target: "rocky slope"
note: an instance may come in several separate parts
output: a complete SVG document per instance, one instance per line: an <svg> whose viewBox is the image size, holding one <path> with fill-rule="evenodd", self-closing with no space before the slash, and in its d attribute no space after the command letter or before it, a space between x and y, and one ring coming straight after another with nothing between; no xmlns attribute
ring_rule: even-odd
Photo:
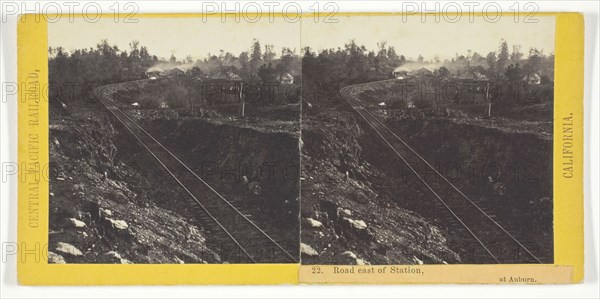
<svg viewBox="0 0 600 299"><path fill-rule="evenodd" d="M52 105L50 136L50 159L52 164L50 179L50 243L51 261L74 263L213 263L230 262L224 254L226 238L165 170L100 103L92 101L60 106ZM288 104L278 107L263 107L269 117L256 116L240 119L234 116L226 116L208 108L200 113L191 113L185 109L157 109L132 105L147 85L147 80L121 84L115 98L119 105L214 188L254 221L290 252L298 252L299 164L298 146L299 120L287 119L298 106Z"/></svg>
<svg viewBox="0 0 600 299"><path fill-rule="evenodd" d="M129 163L141 155L148 159L140 146L132 142L122 129L112 125L105 109L99 105L87 104L78 107L72 106L62 108L59 113L53 113L50 129L50 216L49 249L51 262L84 263L205 263L221 262L219 256L212 250L208 248L206 235L201 224L177 208L178 204L172 200L185 197L181 190L160 188L166 183L159 177L148 176L141 172L139 165Z"/></svg>
<svg viewBox="0 0 600 299"><path fill-rule="evenodd" d="M303 120L302 181L302 201L301 206L303 263L312 264L397 264L452 263L460 262L460 256L449 248L446 233L429 220L401 206L399 202L420 196L411 190L420 190L409 185L404 186L405 191L392 194L384 194L379 184L387 182L385 173L365 159L365 145L378 141L361 124L354 113L341 106L333 108L321 107L307 111ZM381 144L380 149L371 153L386 155Z"/></svg>
<svg viewBox="0 0 600 299"><path fill-rule="evenodd" d="M302 235L303 263L343 264L348 263L361 264L470 263L475 248L480 248L475 240L451 219L443 207L439 207L429 191L420 183L407 179L408 168L390 151L386 145L340 97L321 103L305 103L303 113L302 148ZM499 118L483 119L460 114L443 116L411 113L407 110L378 105L379 101L370 98L371 110L418 152L506 228L544 261L552 263L553 257L552 212L552 150L551 121L525 121ZM376 95L386 94L385 85L377 83L364 89Z"/></svg>

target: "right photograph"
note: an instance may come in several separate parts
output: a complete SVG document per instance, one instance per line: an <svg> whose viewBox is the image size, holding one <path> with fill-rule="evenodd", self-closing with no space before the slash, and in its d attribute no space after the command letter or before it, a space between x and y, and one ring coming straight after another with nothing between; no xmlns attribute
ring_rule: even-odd
<svg viewBox="0 0 600 299"><path fill-rule="evenodd" d="M553 220L553 165L555 17L545 16L491 19L477 16L401 15L353 15L317 22L310 18L302 19L302 114L301 147L301 263L332 265L508 264L551 264L554 260Z"/></svg>

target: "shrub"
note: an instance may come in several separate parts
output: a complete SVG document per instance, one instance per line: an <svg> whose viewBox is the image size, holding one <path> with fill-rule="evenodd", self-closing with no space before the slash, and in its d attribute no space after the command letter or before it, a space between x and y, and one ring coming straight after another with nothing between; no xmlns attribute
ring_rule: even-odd
<svg viewBox="0 0 600 299"><path fill-rule="evenodd" d="M148 108L160 108L160 105L163 101L161 97L146 93L141 95L138 99L138 103L139 103L141 107Z"/></svg>
<svg viewBox="0 0 600 299"><path fill-rule="evenodd" d="M189 97L187 89L180 85L174 85L166 90L165 94L165 98L168 105L172 108L179 108L186 107L189 103Z"/></svg>

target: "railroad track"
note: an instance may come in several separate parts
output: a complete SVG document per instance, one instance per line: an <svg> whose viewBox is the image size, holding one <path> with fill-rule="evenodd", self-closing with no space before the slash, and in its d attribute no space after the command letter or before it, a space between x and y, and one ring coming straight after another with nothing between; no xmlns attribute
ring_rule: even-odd
<svg viewBox="0 0 600 299"><path fill-rule="evenodd" d="M393 152L411 171L418 181L422 183L426 189L432 193L436 201L450 214L452 219L458 222L460 226L483 250L483 255L489 258L480 258L477 263L489 261L505 264L532 263L543 263L540 259L512 234L493 218L495 217L488 213L453 184L413 149L401 138L378 118L369 111L358 98L358 92L356 88L365 84L346 86L340 90L342 96ZM421 163L425 167L416 167L416 163Z"/></svg>
<svg viewBox="0 0 600 299"><path fill-rule="evenodd" d="M219 231L225 235L225 239L230 240L229 244L220 244L222 252L230 262L253 263L297 263L297 255L291 254L240 210L207 183L168 149L136 122L133 118L116 106L111 96L129 83L122 83L97 88L94 93L98 99L110 112L119 123L121 123L191 198L204 214L203 218L215 225L214 231Z"/></svg>

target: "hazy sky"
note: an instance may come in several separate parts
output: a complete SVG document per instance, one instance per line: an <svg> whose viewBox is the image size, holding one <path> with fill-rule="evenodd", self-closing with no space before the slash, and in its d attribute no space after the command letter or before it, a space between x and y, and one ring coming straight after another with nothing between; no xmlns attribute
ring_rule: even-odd
<svg viewBox="0 0 600 299"><path fill-rule="evenodd" d="M463 16L457 23L450 23L443 20L436 22L434 16L428 16L424 23L420 16L408 16L404 22L402 16L388 16L366 17L360 16L344 17L340 16L337 24L328 24L305 21L302 28L302 43L318 49L341 47L350 39L354 38L359 44L363 44L369 49L375 49L379 41L385 40L390 45L395 47L397 53L416 59L420 53L428 61L438 54L441 59L454 57L457 52L459 55L466 54L469 49L485 56L489 51L497 51L501 38L507 39L510 51L513 45L521 45L522 51L526 53L530 47L542 48L546 54L554 52L555 28L555 17L537 17L539 23L515 23L512 17L505 17L496 23L489 23L480 17L469 23L469 16Z"/></svg>
<svg viewBox="0 0 600 299"><path fill-rule="evenodd" d="M270 44L275 45L275 50L279 55L282 45L300 51L300 23L291 23L277 18L271 24L267 17L256 23L249 23L242 20L237 24L233 18L223 23L220 18L208 18L206 23L200 18L140 18L138 23L116 23L110 18L102 19L96 23L89 23L77 18L74 23L70 23L68 18L48 25L49 37L49 43L51 47L61 46L67 50L94 47L103 39L107 39L111 44L115 44L122 50L129 50L129 43L134 40L138 40L140 44L146 46L151 54L168 59L172 53L180 60L189 54L196 58L205 58L207 53L218 54L221 49L237 55L243 51L247 51L251 48L253 38L259 39L261 45Z"/></svg>
<svg viewBox="0 0 600 299"><path fill-rule="evenodd" d="M425 23L417 16L409 16L404 22L401 16L336 16L338 23L315 23L311 17L296 23L287 22L279 17L272 24L267 17L256 23L241 22L237 23L231 19L223 23L220 18L209 18L206 23L200 18L139 18L139 22L135 24L116 23L110 18L103 19L96 23L89 23L77 18L72 24L67 17L57 23L49 24L49 43L51 47L61 46L68 50L93 47L102 39L108 39L110 43L118 45L120 49L129 50L129 42L136 39L143 45L147 46L151 54L167 58L173 53L180 60L189 54L196 58L204 58L207 53L217 54L222 49L238 55L242 51L249 50L253 38L258 38L262 44L274 44L277 54L283 46L300 49L304 46L309 46L315 50L341 47L351 39L355 39L359 44L363 44L370 50L375 50L378 41L386 40L388 44L395 47L397 53L414 58L421 54L427 59L432 59L434 55L439 55L441 59L453 57L455 53L466 54L468 49L485 55L488 51L496 51L501 38L505 38L511 47L514 43L522 46L522 51L526 53L530 47L537 47L547 53L554 52L555 17L537 17L539 23L515 23L512 17L505 17L496 23L485 22L482 18L476 18L475 22L469 22L469 18L464 15L458 23L450 23L443 20L436 22L432 15Z"/></svg>

